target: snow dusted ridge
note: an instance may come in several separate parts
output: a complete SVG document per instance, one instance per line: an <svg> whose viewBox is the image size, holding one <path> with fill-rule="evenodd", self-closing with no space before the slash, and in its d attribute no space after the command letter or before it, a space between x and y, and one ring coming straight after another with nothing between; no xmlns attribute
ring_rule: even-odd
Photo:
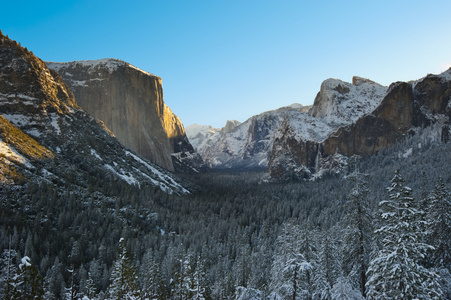
<svg viewBox="0 0 451 300"><path fill-rule="evenodd" d="M287 116L290 111L307 114L308 108L300 104L294 104L272 111L268 111L250 118L242 123L235 121L227 121L226 125L222 128L216 128L194 124L185 128L188 137L191 143L201 155L207 165L214 168L266 168L268 163L268 159L272 146L274 132L278 129Z"/></svg>
<svg viewBox="0 0 451 300"><path fill-rule="evenodd" d="M191 193L178 183L171 177L159 170L136 155L126 150L126 155L132 157L136 161L141 164L149 171L156 176L156 180L137 169L134 169L142 174L145 177L150 180L155 185L159 186L162 190L171 194L173 190L177 190L184 194L188 194Z"/></svg>
<svg viewBox="0 0 451 300"><path fill-rule="evenodd" d="M443 80L447 81L451 81L451 68L446 71L440 74L439 73L439 78L440 76Z"/></svg>
<svg viewBox="0 0 451 300"><path fill-rule="evenodd" d="M46 62L47 67L54 70L58 72L62 68L70 64L76 64L81 66L84 68L89 68L89 72L93 72L99 67L107 69L110 73L110 74L117 70L121 66L128 66L145 74L151 76L157 76L146 71L140 69L124 61L116 59L110 58L103 58L105 59L93 60L76 61L70 62Z"/></svg>
<svg viewBox="0 0 451 300"><path fill-rule="evenodd" d="M288 126L293 130L294 136L297 140L303 140L317 142L322 142L326 139L339 128L354 123L363 116L372 112L380 104L386 93L388 88L372 81L368 79L355 76L352 83L345 82L337 79L327 79L322 83L320 91L315 100L314 104L310 109L308 114L291 111L287 115ZM280 135L279 131L276 135Z"/></svg>
<svg viewBox="0 0 451 300"><path fill-rule="evenodd" d="M203 125L193 124L185 128L186 134L190 142L196 150L197 152L198 150L197 149L205 147L205 143L209 143L208 142L215 134L220 132L222 128L212 128L214 127L207 125Z"/></svg>

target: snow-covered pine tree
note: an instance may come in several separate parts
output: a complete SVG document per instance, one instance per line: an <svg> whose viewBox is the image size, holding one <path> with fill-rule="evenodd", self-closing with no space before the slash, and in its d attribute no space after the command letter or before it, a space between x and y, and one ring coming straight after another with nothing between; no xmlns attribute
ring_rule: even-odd
<svg viewBox="0 0 451 300"><path fill-rule="evenodd" d="M389 199L379 202L381 225L375 232L381 241L382 247L371 260L367 274L369 278L366 286L368 299L440 299L442 294L438 282L438 275L434 272L427 269L419 263L430 246L422 242L424 233L419 230L424 220L424 213L415 207L411 189L405 186L403 178L397 170L389 188Z"/></svg>
<svg viewBox="0 0 451 300"><path fill-rule="evenodd" d="M72 268L67 270L70 274L70 277L69 286L65 288L65 295L64 299L68 300L72 300L76 299L77 293L75 288L74 275L75 270L72 264Z"/></svg>
<svg viewBox="0 0 451 300"><path fill-rule="evenodd" d="M369 192L364 174L360 174L356 166L356 172L349 178L354 182L354 186L348 196L348 200L345 206L345 211L343 220L344 230L344 241L342 250L344 259L343 264L344 271L355 287L359 289L365 298L366 293L365 286L367 281L366 274L368 267L370 254L372 250L372 235L373 237L372 216L368 201L368 196Z"/></svg>
<svg viewBox="0 0 451 300"><path fill-rule="evenodd" d="M89 299L90 300L94 300L96 297L96 290L94 281L90 272L88 272L88 277L86 281L85 293L85 297Z"/></svg>
<svg viewBox="0 0 451 300"><path fill-rule="evenodd" d="M19 272L17 267L15 263L14 263L17 258L17 252L11 248L11 241L9 244L9 249L5 249L2 254L0 258L0 299L12 299L14 292L14 282Z"/></svg>
<svg viewBox="0 0 451 300"><path fill-rule="evenodd" d="M359 290L357 290L352 286L347 277L340 277L334 285L331 290L331 298L328 299L339 300L363 300L366 298L364 298Z"/></svg>
<svg viewBox="0 0 451 300"><path fill-rule="evenodd" d="M193 266L193 254L181 254L181 258L177 260L173 274L173 278L171 284L171 295L173 299L198 299L195 295L200 296L199 293L203 290L201 286L198 285L198 281L199 277L197 277L196 272Z"/></svg>
<svg viewBox="0 0 451 300"><path fill-rule="evenodd" d="M298 226L292 224L286 223L277 239L277 247L274 255L274 259L271 271L271 283L270 287L271 293L271 299L296 299L302 294L308 294L308 290L305 290L305 284L301 281L310 279L310 273L312 266L302 253L301 236L301 231ZM301 277L306 277L306 279Z"/></svg>
<svg viewBox="0 0 451 300"><path fill-rule="evenodd" d="M199 254L197 257L196 267L195 271L193 275L193 281L194 285L192 291L192 298L190 299L197 300L206 300L211 299L210 293L205 271L203 260Z"/></svg>
<svg viewBox="0 0 451 300"><path fill-rule="evenodd" d="M451 273L451 196L444 183L442 178L440 178L430 195L428 201L429 205L428 210L428 228L429 226L428 242L435 248L429 257L430 263L433 267L440 268L447 268Z"/></svg>
<svg viewBox="0 0 451 300"><path fill-rule="evenodd" d="M314 284L313 299L330 299L331 295L331 289L338 276L338 250L336 246L335 242L329 232L330 231L324 231L319 233L318 254L318 260L313 280Z"/></svg>
<svg viewBox="0 0 451 300"><path fill-rule="evenodd" d="M37 269L32 265L29 257L24 256L21 261L19 265L19 270L18 274L15 279L14 286L14 295L13 299L44 299L43 296L44 293L41 282L42 280Z"/></svg>
<svg viewBox="0 0 451 300"><path fill-rule="evenodd" d="M119 242L118 251L118 257L114 263L112 273L110 279L111 282L107 292L109 299L126 300L133 300L138 299L140 295L140 291L137 282L136 271L134 266L131 260L128 255L126 247L125 239L121 238Z"/></svg>
<svg viewBox="0 0 451 300"><path fill-rule="evenodd" d="M316 287L314 280L319 265L318 248L318 241L317 239L319 235L317 231L313 230L301 229L298 236L299 241L300 251L305 260L302 270L300 278L300 286L302 289L302 298L307 299L312 299L312 296Z"/></svg>
<svg viewBox="0 0 451 300"><path fill-rule="evenodd" d="M51 268L49 268L46 274L44 281L44 292L45 290L44 298L49 300L56 299L60 299L63 297L62 292L66 286L63 286L64 282L63 276L61 272L62 268L62 265L59 260L58 256L57 256Z"/></svg>

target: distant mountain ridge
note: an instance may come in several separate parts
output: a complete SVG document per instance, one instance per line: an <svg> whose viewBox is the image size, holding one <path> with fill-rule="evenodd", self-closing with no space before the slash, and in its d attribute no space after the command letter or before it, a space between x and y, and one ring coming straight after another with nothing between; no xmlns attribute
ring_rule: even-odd
<svg viewBox="0 0 451 300"><path fill-rule="evenodd" d="M78 61L63 63L47 62L47 66L60 74L64 81L74 93L77 103L86 111L97 119L102 120L118 139L123 144L145 158L171 171L191 171L198 172L203 163L201 157L195 153L193 148L187 138L181 121L163 101L162 79L121 60L113 59L102 59L98 60Z"/></svg>
<svg viewBox="0 0 451 300"><path fill-rule="evenodd" d="M316 142L324 141L333 132L342 126L353 123L365 114L370 113L380 102L388 88L370 80L359 77L353 77L353 83L349 83L335 79L329 79L323 82L321 89L316 98L313 106L304 106L296 104L263 113L252 117L237 126L229 132L225 133L220 130L214 130L216 134L208 134L208 138L200 139L195 134L200 130L193 127L187 127L187 135L202 156L207 165L213 168L234 168L239 169L254 168L267 169L271 159L275 139L279 138L281 129L289 126L293 129L292 133L303 139Z"/></svg>
<svg viewBox="0 0 451 300"><path fill-rule="evenodd" d="M186 128L187 136L209 167L220 169L267 169L268 158L272 147L273 133L277 130L290 111L304 112L307 108L299 104L293 104L293 105L266 112L252 117L242 123L235 121L228 121L224 127L219 129L209 126L191 125Z"/></svg>

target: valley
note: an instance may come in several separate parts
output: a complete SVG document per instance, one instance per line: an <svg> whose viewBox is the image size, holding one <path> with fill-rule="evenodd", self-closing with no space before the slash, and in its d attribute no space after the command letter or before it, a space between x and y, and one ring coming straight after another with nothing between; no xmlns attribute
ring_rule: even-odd
<svg viewBox="0 0 451 300"><path fill-rule="evenodd" d="M118 59L63 63L45 62L0 32L0 261L0 296L7 299L297 299L378 299L382 297L405 298L451 299L451 193L451 144L449 140L449 120L451 116L451 70L409 82L396 82L387 87L360 77L354 77L351 83L336 79L325 79L312 106L292 105L256 115L243 122L229 121L223 128L195 125L184 128L182 122L163 101L161 78Z"/></svg>

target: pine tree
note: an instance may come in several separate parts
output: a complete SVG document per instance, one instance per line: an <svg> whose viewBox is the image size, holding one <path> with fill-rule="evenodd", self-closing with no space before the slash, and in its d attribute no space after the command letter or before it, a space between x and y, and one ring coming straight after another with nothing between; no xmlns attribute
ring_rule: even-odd
<svg viewBox="0 0 451 300"><path fill-rule="evenodd" d="M429 259L432 266L439 268L446 268L451 272L451 196L444 184L444 183L441 177L429 197L428 218L429 232L428 237L428 241L435 249L432 251Z"/></svg>
<svg viewBox="0 0 451 300"><path fill-rule="evenodd" d="M397 171L389 188L389 199L379 202L381 225L375 232L380 238L382 247L371 261L368 270L369 279L367 285L367 299L440 299L442 294L439 287L437 274L423 267L420 262L427 250L432 247L422 242L424 233L420 230L424 221L424 213L415 207L411 189L404 185L404 180Z"/></svg>
<svg viewBox="0 0 451 300"><path fill-rule="evenodd" d="M192 268L191 259L190 255L180 255L182 256L178 259L174 269L172 282L171 283L171 294L172 298L177 299L191 299L194 289L194 278L193 274L194 272Z"/></svg>
<svg viewBox="0 0 451 300"><path fill-rule="evenodd" d="M85 295L89 300L95 299L96 295L96 290L95 286L94 281L90 272L88 272L88 279L86 280Z"/></svg>
<svg viewBox="0 0 451 300"><path fill-rule="evenodd" d="M23 257L19 266L19 272L15 279L14 288L14 298L19 299L43 299L44 292L41 283L42 279L38 272L38 270L32 265L29 257Z"/></svg>
<svg viewBox="0 0 451 300"><path fill-rule="evenodd" d="M15 250L11 249L11 241L10 243L10 249L4 250L0 259L0 298L5 299L9 299L13 298L15 285L14 283L19 271L15 263L14 263L17 258L17 254Z"/></svg>
<svg viewBox="0 0 451 300"><path fill-rule="evenodd" d="M65 287L61 285L64 284L64 280L63 276L61 272L62 268L62 265L59 260L58 256L57 256L51 268L49 268L46 274L44 281L45 299L58 299L62 298L61 291Z"/></svg>
<svg viewBox="0 0 451 300"><path fill-rule="evenodd" d="M153 257L153 253L149 250L150 251L146 251L142 260L140 271L140 277L142 281L143 293L143 297L150 299L155 299L158 295L159 269L157 263Z"/></svg>
<svg viewBox="0 0 451 300"><path fill-rule="evenodd" d="M300 254L304 257L305 261L301 270L302 270L300 278L300 287L302 288L302 292L303 298L308 300L312 299L313 292L314 288L314 276L318 266L318 253L316 244L316 240L317 232L304 229L299 231L298 237L300 245Z"/></svg>
<svg viewBox="0 0 451 300"><path fill-rule="evenodd" d="M286 223L282 230L282 232L277 239L277 246L271 271L271 285L272 297L276 298L280 297L286 299L290 298L295 299L302 294L308 294L308 287L312 265L308 259L304 256L303 252L309 254L307 253L304 239L304 248L301 244L302 236L301 231L298 226Z"/></svg>
<svg viewBox="0 0 451 300"><path fill-rule="evenodd" d="M321 238L319 246L318 260L313 280L314 284L313 299L330 299L331 295L331 290L335 281L338 276L338 272L337 268L338 264L338 250L331 236L328 231L320 233Z"/></svg>
<svg viewBox="0 0 451 300"><path fill-rule="evenodd" d="M110 280L111 282L107 292L110 299L125 300L131 300L138 299L140 292L138 287L135 268L131 260L128 255L126 247L125 241L122 237L119 242L118 252L118 256L113 266L113 269Z"/></svg>
<svg viewBox="0 0 451 300"><path fill-rule="evenodd" d="M76 299L77 291L76 293L74 278L74 269L72 265L72 269L70 269L66 270L70 273L70 283L69 287L66 287L65 290L66 290L65 295L65 299L69 300L73 300Z"/></svg>
<svg viewBox="0 0 451 300"><path fill-rule="evenodd" d="M328 299L339 300L363 300L365 299L362 295L361 291L354 288L346 277L340 277L334 285L331 290L331 298Z"/></svg>
<svg viewBox="0 0 451 300"><path fill-rule="evenodd" d="M199 255L197 258L196 268L195 271L193 275L193 282L194 284L192 290L193 293L191 299L196 300L205 300L210 299L208 283L207 282L204 265L202 258Z"/></svg>
<svg viewBox="0 0 451 300"><path fill-rule="evenodd" d="M366 292L365 286L367 281L366 273L368 268L369 260L373 242L372 237L373 228L372 227L372 216L368 202L368 196L369 192L364 175L358 173L358 168L356 168L356 172L351 178L354 182L353 188L348 196L348 200L345 206L345 212L343 222L345 226L344 232L343 255L344 260L343 265L345 273L351 280L355 287L359 289L365 298Z"/></svg>

